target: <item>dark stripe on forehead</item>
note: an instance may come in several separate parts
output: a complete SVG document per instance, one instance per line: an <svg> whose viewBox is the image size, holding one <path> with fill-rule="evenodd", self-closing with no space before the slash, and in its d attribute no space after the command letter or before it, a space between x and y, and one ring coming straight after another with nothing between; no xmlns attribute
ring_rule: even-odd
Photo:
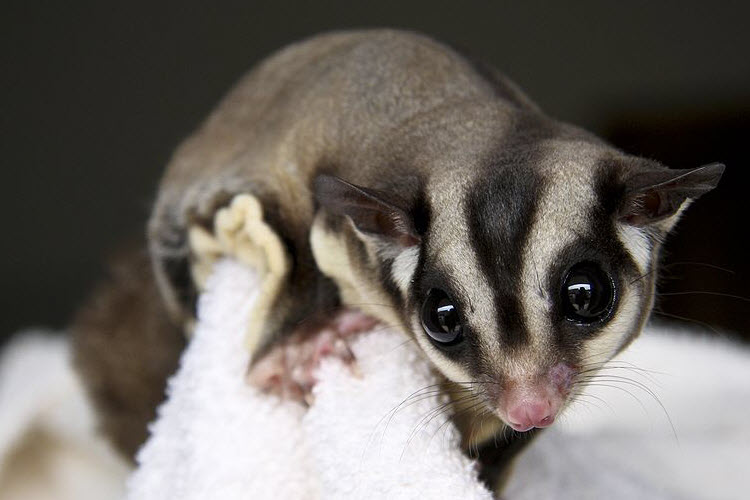
<svg viewBox="0 0 750 500"><path fill-rule="evenodd" d="M497 331L503 346L516 347L528 343L529 336L523 316L523 309L521 304L522 286L523 253L534 218L543 183L533 167L539 153L528 143L521 148L508 144L508 148L487 160L485 174L476 180L467 203L472 245L476 253L480 267L492 289L499 322Z"/></svg>

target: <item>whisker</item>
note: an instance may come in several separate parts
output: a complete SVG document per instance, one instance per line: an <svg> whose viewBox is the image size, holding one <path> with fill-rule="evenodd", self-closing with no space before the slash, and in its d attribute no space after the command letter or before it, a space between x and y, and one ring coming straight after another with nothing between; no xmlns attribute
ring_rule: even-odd
<svg viewBox="0 0 750 500"><path fill-rule="evenodd" d="M350 308L369 307L373 306L382 307L393 309L399 309L399 308L391 304L373 303L369 303L363 302L361 303L357 303L345 304L339 307L346 308Z"/></svg>
<svg viewBox="0 0 750 500"><path fill-rule="evenodd" d="M367 444L363 450L362 460L363 460L365 451L372 445L377 433L377 429L387 417L387 421L381 434L384 438L391 421L399 411L419 402L445 393L445 388L440 387L446 383L442 382L437 384L432 384L415 391L403 400L379 419L370 435ZM459 388L455 388L454 393L463 393L470 392L470 389Z"/></svg>
<svg viewBox="0 0 750 500"><path fill-rule="evenodd" d="M715 296L734 299L739 300L745 302L750 302L750 298L738 295L725 293L721 292L700 290L695 290L693 291L662 292L657 295L666 296L673 296L696 295L700 295Z"/></svg>
<svg viewBox="0 0 750 500"><path fill-rule="evenodd" d="M586 410L590 414L592 414L592 407L600 411L601 411L601 407L593 402L585 399L583 394L579 394L575 395L570 395L570 408L581 408ZM560 419L568 419L572 416L570 412L566 412L560 415Z"/></svg>
<svg viewBox="0 0 750 500"><path fill-rule="evenodd" d="M431 384L421 388L408 395L398 404L386 413L376 424L376 429L384 419L393 413L399 411L402 406L410 401L409 405L414 403L409 400L424 396L430 396L442 393L445 389L446 382L438 382L440 383ZM457 387L456 392L467 391L470 389L464 389L460 387Z"/></svg>
<svg viewBox="0 0 750 500"><path fill-rule="evenodd" d="M471 392L470 388L457 387L448 389L446 389L446 383L444 382L443 382L427 386L412 393L403 400L395 407L385 415L381 419L376 426L387 416L391 415L383 432L387 431L388 425L395 414L402 409L406 408L418 402L433 396L445 393L449 395L453 393Z"/></svg>
<svg viewBox="0 0 750 500"><path fill-rule="evenodd" d="M470 401L474 398L479 397L475 394L470 394L472 395L465 396L454 401L449 401L440 405L436 408L430 411L418 421L414 429L410 433L400 457L400 461L402 459L404 454L410 445L421 429L427 426L436 418L447 411L449 411L451 405L465 402L466 401Z"/></svg>
<svg viewBox="0 0 750 500"><path fill-rule="evenodd" d="M659 310L654 309L653 313L658 315L680 320L692 323L703 327L711 331L715 334L721 338L728 338L727 334L721 332L714 327L708 323L682 316L671 313L667 313Z"/></svg>
<svg viewBox="0 0 750 500"><path fill-rule="evenodd" d="M614 359L609 362L612 363L618 363L626 365L634 369L644 372L661 375L669 375L669 373L651 369L647 369L640 367L629 361L620 359Z"/></svg>
<svg viewBox="0 0 750 500"><path fill-rule="evenodd" d="M461 409L451 415L443 422L440 425L433 433L430 439L430 442L438 432L442 429L447 432L448 427L445 426L456 418L464 414L470 413L475 410L475 409L484 405L484 401L480 399L480 400L472 403L468 406ZM470 447L473 440L473 435L475 428L474 428L476 421L472 419L470 435L469 438Z"/></svg>
<svg viewBox="0 0 750 500"><path fill-rule="evenodd" d="M635 283L652 275L656 272L656 268L654 268L649 271L635 279L630 282L629 285L633 285Z"/></svg>
<svg viewBox="0 0 750 500"><path fill-rule="evenodd" d="M479 457L479 444L474 438L476 427L477 419L480 423L480 432L483 433L484 423L489 412L483 407L481 413L474 418L471 422L471 428L469 438L469 447L468 451L471 456L472 445L474 448L474 455L472 456Z"/></svg>
<svg viewBox="0 0 750 500"><path fill-rule="evenodd" d="M640 405L644 412L644 413L649 414L644 404L640 400L640 399L631 392L624 388L619 386L598 382L587 382L587 386L593 386L606 387L616 389L626 393L630 395Z"/></svg>
<svg viewBox="0 0 750 500"><path fill-rule="evenodd" d="M618 366L604 365L604 366L583 370L578 373L579 376L593 374L591 373L598 374L609 375L608 371L615 370L623 370L628 372L632 372L633 375L641 376L646 380L659 386L661 385L657 379L653 377L652 373L663 375L667 375L664 373L648 370L636 367L624 366Z"/></svg>
<svg viewBox="0 0 750 500"><path fill-rule="evenodd" d="M669 424L676 441L679 443L679 439L673 422L666 408L656 393L643 383L624 377L620 377L609 375L605 375L600 378L592 377L593 383L589 381L589 385L595 385L601 382L607 382L615 384L620 383L626 384L640 389L648 394L659 406ZM646 413L648 413L639 399L635 398L639 403ZM622 387L610 386L616 388L623 389ZM634 397L630 391L625 391L630 394Z"/></svg>
<svg viewBox="0 0 750 500"><path fill-rule="evenodd" d="M669 268L677 266L690 265L697 266L706 267L718 270L729 274L736 275L736 272L730 269L726 268L716 265L708 263L688 261L681 261L677 262L673 262L661 267L665 268Z"/></svg>
<svg viewBox="0 0 750 500"><path fill-rule="evenodd" d="M616 413L613 408L605 399L595 395L586 393L581 390L581 391L571 395L574 398L580 398L585 397L595 399L603 404L614 414ZM596 405L590 401L586 401L579 399L575 401L578 401L584 403L590 404L595 406L596 408L601 409L601 407Z"/></svg>
<svg viewBox="0 0 750 500"><path fill-rule="evenodd" d="M603 350L598 352L589 354L589 355L582 358L580 360L581 363L590 359L598 357L609 353L611 351L607 350ZM601 362L602 363L606 363L607 361L606 360Z"/></svg>

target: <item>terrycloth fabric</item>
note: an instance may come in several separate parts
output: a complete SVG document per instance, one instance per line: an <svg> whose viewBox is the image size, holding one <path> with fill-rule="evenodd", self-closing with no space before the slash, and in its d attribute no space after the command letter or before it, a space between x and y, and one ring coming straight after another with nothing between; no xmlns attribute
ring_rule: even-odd
<svg viewBox="0 0 750 500"><path fill-rule="evenodd" d="M257 296L255 275L233 262L220 263L200 303L200 317L195 336L169 389L169 400L162 408L151 439L139 454L140 467L129 481L130 499L398 498L490 498L491 494L477 482L474 464L460 453L456 428L441 415L431 418L443 400L431 391L399 407L407 397L436 382L413 345L394 332L381 329L361 336L352 345L362 374L359 378L336 360L324 361L311 410L263 395L243 383L248 355L242 347L245 318ZM503 498L514 500L547 498L584 499L745 498L750 486L746 470L750 455L750 433L744 417L750 410L750 353L739 345L648 330L627 355L603 372L600 381L521 457ZM667 410L675 430L659 404L647 392L655 391Z"/></svg>
<svg viewBox="0 0 750 500"><path fill-rule="evenodd" d="M477 483L473 466L458 450L455 428L441 415L429 420L442 401L427 390L411 404L398 405L409 395L435 381L414 347L395 332L379 330L359 337L353 345L362 376L357 377L335 360L324 361L314 404L309 410L262 395L244 384L247 354L244 344L245 320L257 292L254 274L232 262L222 262L200 302L200 322L169 388L170 396L152 427L152 436L139 455L140 466L128 481L129 499L420 498L490 498L490 494ZM745 418L750 411L750 351L730 342L650 327L620 360L613 362L594 386L521 455L503 498L507 500L548 499L745 499L750 491L750 432ZM94 433L94 418L79 381L71 369L66 341L33 333L21 336L0 355L0 499L120 499L126 468ZM674 432L663 410L638 383L657 393L674 425Z"/></svg>
<svg viewBox="0 0 750 500"><path fill-rule="evenodd" d="M129 498L143 500L193 499L404 498L492 498L477 481L473 464L458 451L456 430L438 417L412 432L421 418L438 405L438 395L421 400L390 417L389 413L407 396L435 382L426 365L396 332L377 331L360 337L352 347L359 361L360 378L334 359L323 362L313 407L307 412L299 405L261 394L243 382L248 358L243 342L247 315L257 297L257 277L245 268L227 260L219 264L201 299L199 321L178 373L169 384L169 400L161 409L150 440L138 455L140 467L129 482Z"/></svg>

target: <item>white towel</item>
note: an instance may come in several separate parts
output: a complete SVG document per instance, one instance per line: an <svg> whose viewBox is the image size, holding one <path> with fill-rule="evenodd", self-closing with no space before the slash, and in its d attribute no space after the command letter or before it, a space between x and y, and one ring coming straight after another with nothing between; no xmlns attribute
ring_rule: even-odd
<svg viewBox="0 0 750 500"><path fill-rule="evenodd" d="M152 428L153 436L138 455L140 467L129 482L130 498L142 500L192 499L405 498L492 498L477 480L473 463L458 451L458 434L451 424L439 428L446 419L436 418L412 435L418 420L438 405L438 395L421 400L390 417L389 412L410 394L435 382L426 365L402 336L392 331L376 331L357 338L352 347L358 362L361 379L336 360L325 360L320 370L314 405L307 412L299 405L260 393L243 382L249 356L243 348L244 321L257 297L257 280L253 273L233 262L220 262L199 305L199 320L195 335L182 359L181 368L169 384L169 397Z"/></svg>
<svg viewBox="0 0 750 500"><path fill-rule="evenodd" d="M258 291L253 273L233 262L220 262L199 305L199 321L195 334L169 387L169 396L151 427L152 435L138 456L139 465L128 481L128 499L199 499L434 498L491 498L477 479L473 462L460 452L456 430L444 414L429 419L442 400L432 392L398 407L411 394L435 382L415 346L396 332L379 330L359 336L353 345L362 377L332 359L322 362L313 406L309 409L259 393L244 382L248 356L243 344L246 318ZM750 495L750 445L750 353L746 347L724 340L651 327L606 373L629 379L602 383L617 387L591 387L583 401L572 406L522 454L502 498L509 500L544 499L745 499ZM68 343L30 333L21 336L0 355L0 499L119 499L125 466L94 433L95 418L69 362ZM13 481L18 464L12 463L28 437L41 432L57 444L44 461L26 463L24 481ZM637 382L657 393L665 411Z"/></svg>
<svg viewBox="0 0 750 500"><path fill-rule="evenodd" d="M306 412L300 406L261 394L243 382L248 356L242 347L246 316L257 296L254 273L233 262L221 262L200 301L198 326L180 369L169 385L169 400L161 409L150 440L138 456L140 467L128 483L131 499L340 498L491 498L491 494L477 481L475 464L460 452L457 431L445 415L429 418L442 401L438 394L429 394L399 408L402 401L436 381L414 346L395 331L379 330L360 336L352 345L362 374L360 379L335 359L322 362L313 406ZM736 345L689 336L648 331L606 374L629 377L630 382L611 379L610 387L592 387L584 402L573 405L553 428L545 432L520 459L504 496L508 499L745 498L749 490L750 434L745 417L750 411L750 353ZM659 394L659 404L638 383Z"/></svg>
<svg viewBox="0 0 750 500"><path fill-rule="evenodd" d="M116 454L106 441L97 435L95 428L96 418L79 378L71 367L69 343L65 337L41 330L31 330L18 334L5 348L0 355L0 500L102 500L123 498L124 482L129 470L124 460Z"/></svg>

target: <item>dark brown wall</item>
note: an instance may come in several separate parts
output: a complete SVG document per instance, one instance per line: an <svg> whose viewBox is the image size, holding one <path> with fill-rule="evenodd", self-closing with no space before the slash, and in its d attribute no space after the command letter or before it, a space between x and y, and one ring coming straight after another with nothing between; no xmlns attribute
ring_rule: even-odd
<svg viewBox="0 0 750 500"><path fill-rule="evenodd" d="M191 2L133 4L58 2L44 9L5 3L0 8L0 72L3 231L0 261L0 336L28 324L64 325L72 308L97 278L104 254L128 235L141 232L159 174L175 144L191 130L242 72L270 51L293 40L327 29L372 26L406 27L429 33L484 56L510 75L552 115L591 128L632 151L645 153L679 168L719 159L729 165L726 182L692 209L670 247L669 292L710 291L748 296L743 284L750 278L746 257L749 245L740 241L747 226L748 211L744 202L748 176L744 146L750 130L750 35L747 2L574 2L558 2L541 5L531 2L283 2ZM666 296L662 306L673 314L749 331L747 301L703 294Z"/></svg>

